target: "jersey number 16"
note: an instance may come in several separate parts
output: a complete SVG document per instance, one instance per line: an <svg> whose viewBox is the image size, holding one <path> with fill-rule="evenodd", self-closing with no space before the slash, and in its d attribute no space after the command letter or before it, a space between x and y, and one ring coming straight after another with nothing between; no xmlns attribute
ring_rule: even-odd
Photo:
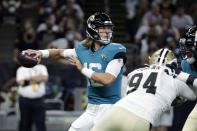
<svg viewBox="0 0 197 131"><path fill-rule="evenodd" d="M104 85L93 80L92 79L88 79L88 85L91 85L93 87L99 87L104 86ZM102 65L99 63L89 63L89 69L96 68L99 70L103 69L102 68ZM87 67L88 63L86 62L85 61L84 65L87 69L88 65Z"/></svg>

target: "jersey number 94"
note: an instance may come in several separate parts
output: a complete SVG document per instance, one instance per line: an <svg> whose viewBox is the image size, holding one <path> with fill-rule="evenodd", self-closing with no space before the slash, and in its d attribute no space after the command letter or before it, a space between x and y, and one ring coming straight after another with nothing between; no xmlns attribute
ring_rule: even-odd
<svg viewBox="0 0 197 131"><path fill-rule="evenodd" d="M140 85L141 86L142 86L143 89L146 89L146 93L148 93L155 94L156 90L157 87L155 85L157 77L157 74L159 73L155 72L151 72L148 77L147 79L143 78L143 73L137 73L133 75L132 76L129 82L129 86L127 90L127 94L128 94L138 89ZM146 80L143 80L144 79Z"/></svg>

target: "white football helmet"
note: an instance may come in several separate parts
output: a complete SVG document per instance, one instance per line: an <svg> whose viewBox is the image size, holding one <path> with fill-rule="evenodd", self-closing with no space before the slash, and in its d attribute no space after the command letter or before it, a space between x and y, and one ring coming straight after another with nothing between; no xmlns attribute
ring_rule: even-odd
<svg viewBox="0 0 197 131"><path fill-rule="evenodd" d="M162 66L160 65L164 65L168 62L173 60L174 58L175 60L175 56L174 53L170 50L166 48L161 48L163 49L160 49L153 53L154 54L150 57L149 62L150 65L154 64Z"/></svg>

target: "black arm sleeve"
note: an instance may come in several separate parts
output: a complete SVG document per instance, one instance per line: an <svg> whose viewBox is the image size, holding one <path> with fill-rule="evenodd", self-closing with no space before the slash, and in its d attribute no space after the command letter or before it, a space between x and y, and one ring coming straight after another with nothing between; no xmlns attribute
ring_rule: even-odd
<svg viewBox="0 0 197 131"><path fill-rule="evenodd" d="M193 86L193 83L194 81L197 77L196 75L189 75L188 80L187 78L186 84Z"/></svg>
<svg viewBox="0 0 197 131"><path fill-rule="evenodd" d="M113 59L118 59L122 58L125 65L127 59L126 54L125 52L120 52L116 54L115 55Z"/></svg>

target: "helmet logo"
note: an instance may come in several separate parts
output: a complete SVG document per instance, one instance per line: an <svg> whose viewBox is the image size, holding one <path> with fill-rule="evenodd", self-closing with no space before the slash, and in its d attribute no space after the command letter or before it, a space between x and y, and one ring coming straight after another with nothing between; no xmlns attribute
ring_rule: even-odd
<svg viewBox="0 0 197 131"><path fill-rule="evenodd" d="M104 59L104 61L107 57L107 55L105 54L101 54L102 59Z"/></svg>
<svg viewBox="0 0 197 131"><path fill-rule="evenodd" d="M94 17L96 16L92 15L88 18L92 21L96 18Z"/></svg>

